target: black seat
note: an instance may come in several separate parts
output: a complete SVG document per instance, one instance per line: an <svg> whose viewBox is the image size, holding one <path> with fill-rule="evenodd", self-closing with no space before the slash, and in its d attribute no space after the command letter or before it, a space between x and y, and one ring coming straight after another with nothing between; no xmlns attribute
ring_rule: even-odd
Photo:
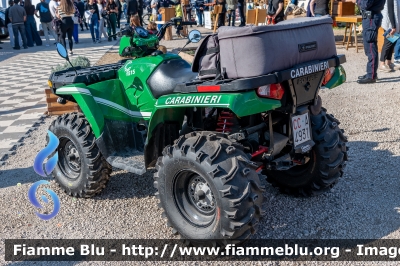
<svg viewBox="0 0 400 266"><path fill-rule="evenodd" d="M188 82L193 80L197 77L197 73L192 72L191 65L182 59L173 59L164 62L152 73L147 82L153 94L156 99L164 95L172 94L177 84L182 83Z"/></svg>

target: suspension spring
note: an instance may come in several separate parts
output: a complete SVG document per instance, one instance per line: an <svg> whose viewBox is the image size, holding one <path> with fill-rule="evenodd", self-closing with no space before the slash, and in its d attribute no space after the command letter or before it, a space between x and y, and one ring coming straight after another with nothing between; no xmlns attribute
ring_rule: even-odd
<svg viewBox="0 0 400 266"><path fill-rule="evenodd" d="M224 133L228 133L232 132L232 128L234 125L235 116L233 113L226 111L221 111L221 112L218 119L216 131Z"/></svg>

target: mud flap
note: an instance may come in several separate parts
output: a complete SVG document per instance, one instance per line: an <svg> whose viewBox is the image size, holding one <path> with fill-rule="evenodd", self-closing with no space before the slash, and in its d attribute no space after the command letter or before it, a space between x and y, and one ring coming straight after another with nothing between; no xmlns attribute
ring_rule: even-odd
<svg viewBox="0 0 400 266"><path fill-rule="evenodd" d="M146 171L144 160L144 146L146 131L144 130L140 130L140 126L136 123L130 122L105 120L105 125L104 130L100 137L96 139L96 143L102 154L106 159L106 161L114 167L133 173L140 175L144 174Z"/></svg>

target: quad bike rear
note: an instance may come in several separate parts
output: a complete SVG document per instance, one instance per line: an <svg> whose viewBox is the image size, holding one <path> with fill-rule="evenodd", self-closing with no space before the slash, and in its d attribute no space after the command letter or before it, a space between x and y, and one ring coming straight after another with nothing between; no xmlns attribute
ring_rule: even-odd
<svg viewBox="0 0 400 266"><path fill-rule="evenodd" d="M333 187L342 175L347 159L346 139L337 119L327 113L318 94L321 89L331 89L345 82L345 73L342 65L346 56L336 54L332 47L321 47L330 34L325 25L323 40L316 34L292 40L284 47L288 54L299 52L298 62L288 61L267 65L264 61L275 62L272 56L250 60L255 54L245 56L242 62L248 64L241 68L225 56L232 50L217 51L224 45L230 45L237 52L236 41L225 37L233 33L240 42L247 42L249 38L263 39L266 35L244 36L232 29L227 28L228 34L221 29L219 43L214 37L214 46L203 43L196 53L199 57L193 67L199 69L198 73L192 71L192 66L175 54L155 54L115 64L52 73L49 80L50 87L59 97L76 102L83 111L63 115L54 120L49 129L61 140L58 150L60 160L53 174L57 182L68 194L78 197L91 197L101 192L110 178L111 166L140 175L155 167L154 182L157 197L173 232L193 241L210 241L216 244L224 244L226 240L244 241L257 232L259 221L265 214L263 177L286 193L304 196L316 195ZM325 18L302 26L306 32L315 32L314 25L330 24ZM294 31L297 26L284 25L268 26L276 29ZM185 25L183 21L174 19L163 27ZM200 40L199 32L191 32L188 39L195 42ZM58 44L60 55L67 59L66 49ZM265 30L248 27L248 32L261 32ZM325 55L324 50L334 54ZM254 76L247 75L261 71ZM204 77L213 74L213 78Z"/></svg>

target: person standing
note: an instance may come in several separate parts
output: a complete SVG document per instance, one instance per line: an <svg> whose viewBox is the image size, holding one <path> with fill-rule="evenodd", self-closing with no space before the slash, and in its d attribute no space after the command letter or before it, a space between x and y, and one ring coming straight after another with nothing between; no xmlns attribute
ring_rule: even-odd
<svg viewBox="0 0 400 266"><path fill-rule="evenodd" d="M122 10L124 17L124 19L127 19L127 12L126 8L127 4L126 5L126 0L125 0L123 1L122 2Z"/></svg>
<svg viewBox="0 0 400 266"><path fill-rule="evenodd" d="M137 15L138 13L138 4L137 0L127 0L127 15L128 15L127 19L128 23L130 21L130 17L134 15Z"/></svg>
<svg viewBox="0 0 400 266"><path fill-rule="evenodd" d="M323 16L329 14L329 0L311 0L310 3L310 11L312 16L314 17L318 17Z"/></svg>
<svg viewBox="0 0 400 266"><path fill-rule="evenodd" d="M109 24L107 28L108 34L108 40L111 41L111 31L114 36L113 39L116 40L116 35L115 37L116 31L117 21L118 7L114 0L108 0L106 7L107 12L109 17L108 16L108 20Z"/></svg>
<svg viewBox="0 0 400 266"><path fill-rule="evenodd" d="M101 42L99 38L99 30L100 16L98 8L97 3L95 3L95 0L89 0L88 4L87 2L86 10L88 10L89 11L91 15L89 21L89 26L93 43L99 43Z"/></svg>
<svg viewBox="0 0 400 266"><path fill-rule="evenodd" d="M197 27L201 27L204 26L203 16L204 8L204 0L196 0L194 6L195 8L198 21Z"/></svg>
<svg viewBox="0 0 400 266"><path fill-rule="evenodd" d="M235 26L236 13L237 3L238 5L238 0L227 0L228 18L228 26L231 26L231 20L232 22L232 26Z"/></svg>
<svg viewBox="0 0 400 266"><path fill-rule="evenodd" d="M181 4L179 1L179 0L176 2L170 2L172 3L170 4L175 6L175 17L183 18L183 13L182 9ZM181 38L182 37L180 33L180 31L177 27L176 32L176 34L178 38Z"/></svg>
<svg viewBox="0 0 400 266"><path fill-rule="evenodd" d="M114 0L115 4L117 5L118 13L116 15L116 27L119 28L120 28L120 22L122 10L122 5L120 0Z"/></svg>
<svg viewBox="0 0 400 266"><path fill-rule="evenodd" d="M151 0L150 5L152 12L151 20L152 22L157 21L157 17L158 9L157 10L158 4L158 0Z"/></svg>
<svg viewBox="0 0 400 266"><path fill-rule="evenodd" d="M3 25L3 20L0 19L0 31L4 31L5 29L5 22ZM3 49L1 46L0 49ZM4 43L2 42L0 42L0 43Z"/></svg>
<svg viewBox="0 0 400 266"><path fill-rule="evenodd" d="M240 19L241 23L240 23L239 27L241 27L245 26L245 17L244 10L245 4L245 0L238 0L238 7Z"/></svg>
<svg viewBox="0 0 400 266"><path fill-rule="evenodd" d="M222 5L222 10L220 14L219 13L218 22L218 28L222 26L225 26L225 22L226 12L227 11L226 8L226 0L217 0L217 5Z"/></svg>
<svg viewBox="0 0 400 266"><path fill-rule="evenodd" d="M25 24L27 39L27 43L28 47L33 47L35 42L36 46L40 46L42 45L42 41L38 32L37 29L36 21L34 17L35 11L35 6L32 5L31 0L25 0L24 8L26 12L27 16L27 21L26 19Z"/></svg>
<svg viewBox="0 0 400 266"><path fill-rule="evenodd" d="M27 18L26 12L24 8L19 5L19 0L14 0L14 5L10 8L9 13L9 18L12 25L14 40L15 45L13 49L18 50L20 49L19 38L18 39L19 34L21 35L22 39L23 48L26 49L28 48L27 43L26 33L25 30L25 26L24 24Z"/></svg>
<svg viewBox="0 0 400 266"><path fill-rule="evenodd" d="M52 18L49 8L49 6L46 2L45 0L41 0L41 2L37 4L35 12L35 16L39 18L41 23L42 27L46 40L46 46L49 46L50 44L49 31L56 42L57 38L51 24ZM39 14L41 16L38 16L38 12Z"/></svg>
<svg viewBox="0 0 400 266"><path fill-rule="evenodd" d="M56 12L57 17L61 20L61 36L60 40L62 45L67 49L65 38L68 37L69 47L70 53L72 56L73 52L73 42L72 38L74 26L74 22L72 18L75 14L76 11L74 6L72 0L61 0Z"/></svg>
<svg viewBox="0 0 400 266"><path fill-rule="evenodd" d="M284 20L284 7L283 9L284 1L282 0L270 0L268 4L267 15L267 24L275 24L280 22Z"/></svg>
<svg viewBox="0 0 400 266"><path fill-rule="evenodd" d="M103 0L97 0L97 4L99 11L100 16L99 31L99 40L100 38L100 41L103 34L107 41L108 38L107 31L107 30L105 26L106 21L108 21L108 15L103 3ZM108 25L108 22L107 23Z"/></svg>
<svg viewBox="0 0 400 266"><path fill-rule="evenodd" d="M85 8L85 4L81 1L83 0L78 0L77 5L78 10L80 15L80 23L81 31L84 31L83 25L85 25L87 31L88 29L89 31L88 24L86 22L86 20L84 18Z"/></svg>
<svg viewBox="0 0 400 266"><path fill-rule="evenodd" d="M12 24L10 21L9 16L9 12L10 8L14 5L14 0L9 0L8 2L9 6L5 11L5 24L8 30L9 34L10 41L10 45L13 49L15 45L14 39L14 36L13 31ZM20 33L18 34L19 42L22 43L22 39Z"/></svg>
<svg viewBox="0 0 400 266"><path fill-rule="evenodd" d="M362 84L375 83L377 79L378 59L377 38L377 34L378 30L381 25L382 21L382 16L381 12L383 9L385 4L385 0L351 0L358 5L361 11L362 15L363 38L364 50L366 55L368 59L366 70L367 74L358 77L357 83Z"/></svg>
<svg viewBox="0 0 400 266"><path fill-rule="evenodd" d="M140 25L143 26L143 13L144 5L143 0L137 0L138 2L138 14L140 22Z"/></svg>
<svg viewBox="0 0 400 266"><path fill-rule="evenodd" d="M74 16L72 18L74 23L73 34L73 38L75 42L75 44L79 44L79 25L81 22L80 14L77 5L77 0L73 0L73 3L75 10Z"/></svg>
<svg viewBox="0 0 400 266"><path fill-rule="evenodd" d="M400 16L398 8L400 8L399 0L386 0L384 8L382 12L383 18L382 23L382 27L386 33L386 31L390 31L388 35L392 35L399 32L400 26L399 20ZM387 72L391 72L395 68L399 67L391 63L392 56L396 43L399 42L398 40L394 43L390 42L387 38L384 38L384 42L382 48L381 54L380 61L379 71Z"/></svg>
<svg viewBox="0 0 400 266"><path fill-rule="evenodd" d="M58 0L51 0L49 4L50 13L51 13L53 19L52 23L53 29L57 36L57 42L60 42L61 31L60 28L61 22L58 18L56 14L57 9L59 5L59 4Z"/></svg>
<svg viewBox="0 0 400 266"><path fill-rule="evenodd" d="M188 0L187 1L183 1L185 2L184 7L186 13L186 17L187 21L192 21L192 6L190 5L190 1ZM192 25L189 26L192 27Z"/></svg>
<svg viewBox="0 0 400 266"><path fill-rule="evenodd" d="M395 43L394 52L394 62L393 62L395 70L396 69L400 69L400 41L398 41Z"/></svg>

